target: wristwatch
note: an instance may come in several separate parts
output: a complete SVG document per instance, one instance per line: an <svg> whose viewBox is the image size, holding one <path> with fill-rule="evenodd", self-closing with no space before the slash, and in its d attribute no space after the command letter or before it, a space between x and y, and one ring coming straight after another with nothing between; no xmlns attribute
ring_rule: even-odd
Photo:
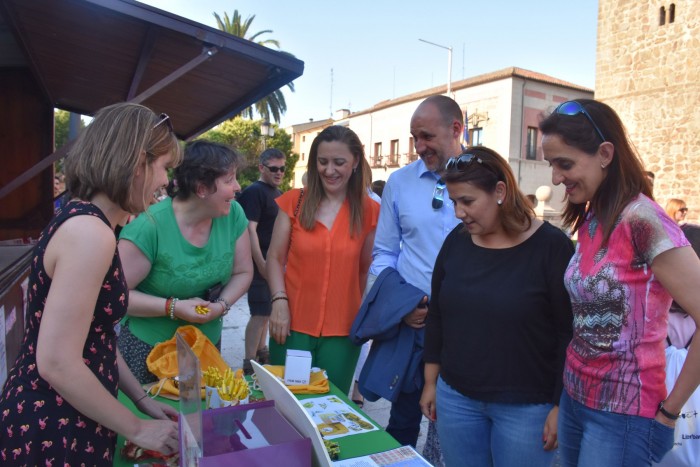
<svg viewBox="0 0 700 467"><path fill-rule="evenodd" d="M671 420L677 420L680 416L680 412L676 414L671 413L664 408L664 404L665 400L659 403L658 407L658 411L660 412L666 417Z"/></svg>

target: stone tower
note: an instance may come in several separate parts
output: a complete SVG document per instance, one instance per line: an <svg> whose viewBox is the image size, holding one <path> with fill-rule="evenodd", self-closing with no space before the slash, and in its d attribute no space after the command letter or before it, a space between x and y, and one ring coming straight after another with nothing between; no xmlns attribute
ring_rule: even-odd
<svg viewBox="0 0 700 467"><path fill-rule="evenodd" d="M669 198L682 198L689 207L688 220L697 223L700 219L700 0L599 0L595 97L611 106L618 112L647 168L656 174L654 196L663 207Z"/></svg>

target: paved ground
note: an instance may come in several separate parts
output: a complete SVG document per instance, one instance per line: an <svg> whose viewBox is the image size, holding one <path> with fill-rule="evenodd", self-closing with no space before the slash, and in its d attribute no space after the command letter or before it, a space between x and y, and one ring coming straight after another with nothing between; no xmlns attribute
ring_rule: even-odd
<svg viewBox="0 0 700 467"><path fill-rule="evenodd" d="M249 310L247 302L247 297L244 295L239 301L234 304L229 314L225 317L222 341L222 355L226 362L235 369L241 367L244 354L244 340L245 330L249 317ZM388 422L390 405L386 400L382 399L373 403L365 401L364 408L365 412L380 425L385 427ZM427 419L423 418L420 435L418 440L417 447L418 452L422 452L428 427L428 423Z"/></svg>

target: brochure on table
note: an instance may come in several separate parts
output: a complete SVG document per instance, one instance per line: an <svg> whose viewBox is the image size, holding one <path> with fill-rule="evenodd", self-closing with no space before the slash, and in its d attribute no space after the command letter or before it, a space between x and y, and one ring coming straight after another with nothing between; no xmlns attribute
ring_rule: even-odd
<svg viewBox="0 0 700 467"><path fill-rule="evenodd" d="M297 400L293 393L274 375L256 362L251 360L257 380L266 399L275 401L278 410L303 436L307 437L311 440L313 449L313 454L312 458L314 467L330 467L332 463L324 444L323 440L313 420L302 405L301 401Z"/></svg>
<svg viewBox="0 0 700 467"><path fill-rule="evenodd" d="M339 398L334 395L303 399L302 404L314 422L318 430L326 440L334 439L357 434L365 433L379 430L370 421Z"/></svg>
<svg viewBox="0 0 700 467"><path fill-rule="evenodd" d="M334 467L390 467L394 466L399 467L431 467L431 465L410 446L405 446L395 449L365 456L334 462Z"/></svg>

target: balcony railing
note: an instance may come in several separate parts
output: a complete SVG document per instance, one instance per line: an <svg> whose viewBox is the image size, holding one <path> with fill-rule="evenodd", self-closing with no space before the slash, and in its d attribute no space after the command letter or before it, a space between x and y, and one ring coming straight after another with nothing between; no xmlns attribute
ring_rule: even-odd
<svg viewBox="0 0 700 467"><path fill-rule="evenodd" d="M384 156L371 156L369 159L370 168L395 168L407 165L417 160L420 156L416 153L407 154L409 153L399 154L398 153Z"/></svg>

